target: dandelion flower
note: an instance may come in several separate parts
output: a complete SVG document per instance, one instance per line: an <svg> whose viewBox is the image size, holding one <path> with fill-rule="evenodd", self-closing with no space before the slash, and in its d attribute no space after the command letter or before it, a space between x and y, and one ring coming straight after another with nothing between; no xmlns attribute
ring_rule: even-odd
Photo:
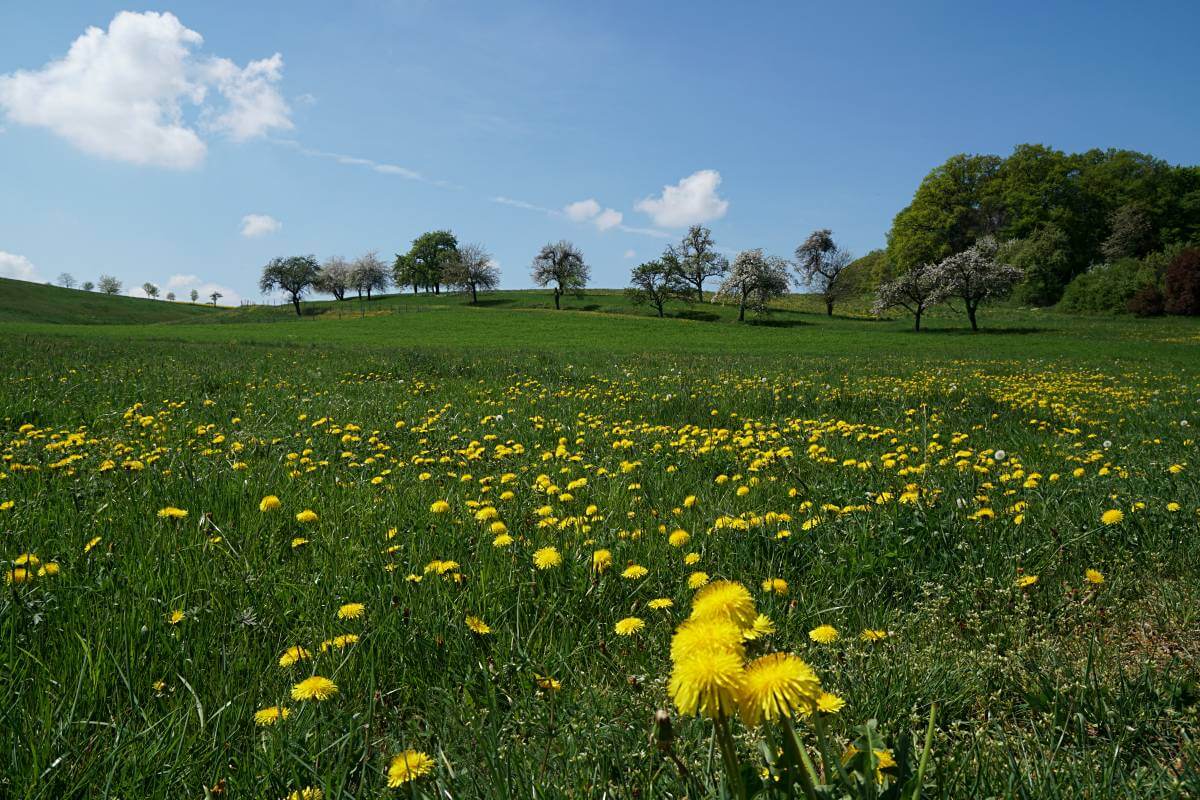
<svg viewBox="0 0 1200 800"><path fill-rule="evenodd" d="M648 574L649 570L644 566L633 564L626 568L621 574L623 578L632 580L639 579Z"/></svg>
<svg viewBox="0 0 1200 800"><path fill-rule="evenodd" d="M181 519L187 517L188 513L186 510L170 506L160 509L157 513L158 518Z"/></svg>
<svg viewBox="0 0 1200 800"><path fill-rule="evenodd" d="M299 701L310 700L322 701L330 698L338 693L338 686L331 680L322 676L314 675L294 685L291 691L292 698Z"/></svg>
<svg viewBox="0 0 1200 800"><path fill-rule="evenodd" d="M450 511L450 504L444 500L439 500L432 503L430 507L430 512L436 514L443 514Z"/></svg>
<svg viewBox="0 0 1200 800"><path fill-rule="evenodd" d="M873 642L880 641L887 638L889 635L889 631L882 629L864 629L860 635L860 639L865 642Z"/></svg>
<svg viewBox="0 0 1200 800"><path fill-rule="evenodd" d="M614 627L615 633L621 636L631 636L641 631L646 627L646 623L641 619L637 617L627 617L617 622Z"/></svg>
<svg viewBox="0 0 1200 800"><path fill-rule="evenodd" d="M674 547L683 547L689 542L691 538L690 534L686 531L680 529L671 533L668 539L669 544Z"/></svg>
<svg viewBox="0 0 1200 800"><path fill-rule="evenodd" d="M670 653L671 659L677 662L697 654L715 651L724 651L734 653L740 660L744 652L742 629L729 620L717 619L688 619L677 628L671 642Z"/></svg>
<svg viewBox="0 0 1200 800"><path fill-rule="evenodd" d="M1110 526L1120 524L1124 519L1124 513L1117 509L1110 509L1102 513L1100 520L1103 525Z"/></svg>
<svg viewBox="0 0 1200 800"><path fill-rule="evenodd" d="M560 566L562 562L562 557L559 551L554 546L548 546L539 549L534 553L533 560L535 567L540 570L544 570Z"/></svg>
<svg viewBox="0 0 1200 800"><path fill-rule="evenodd" d="M512 544L514 540L512 536L506 533L495 536L492 542L493 547L500 548L506 547Z"/></svg>
<svg viewBox="0 0 1200 800"><path fill-rule="evenodd" d="M836 713L842 709L846 704L844 699L837 695L832 693L822 691L817 699L817 709L822 713L831 714Z"/></svg>
<svg viewBox="0 0 1200 800"><path fill-rule="evenodd" d="M88 541L84 547L83 551L85 554L89 552L97 545L102 541L102 537L97 536Z"/></svg>
<svg viewBox="0 0 1200 800"><path fill-rule="evenodd" d="M1023 575L1025 576L1020 576L1015 580L1014 585L1019 588L1025 588L1033 585L1037 583L1038 579L1038 575Z"/></svg>
<svg viewBox="0 0 1200 800"><path fill-rule="evenodd" d="M464 622L471 631L479 635L487 635L492 633L492 629L478 616L468 615Z"/></svg>
<svg viewBox="0 0 1200 800"><path fill-rule="evenodd" d="M33 553L23 553L16 558L13 563L17 566L38 567L41 563L39 557Z"/></svg>
<svg viewBox="0 0 1200 800"><path fill-rule="evenodd" d="M281 501L276 495L267 495L262 498L259 504L259 510L263 513L267 513L276 510L281 507Z"/></svg>
<svg viewBox="0 0 1200 800"><path fill-rule="evenodd" d="M612 565L613 561L612 553L606 549L599 549L593 552L592 559L592 570L598 573L602 573Z"/></svg>
<svg viewBox="0 0 1200 800"><path fill-rule="evenodd" d="M673 701L682 714L694 716L717 717L730 715L736 708L744 676L744 669L741 658L738 654L728 651L717 650L693 654L676 662L669 681L669 691Z"/></svg>
<svg viewBox="0 0 1200 800"><path fill-rule="evenodd" d="M319 517L315 512L309 509L305 509L295 515L295 518L297 522L304 524L312 523L318 521Z"/></svg>
<svg viewBox="0 0 1200 800"><path fill-rule="evenodd" d="M811 640L820 644L830 644L834 642L839 638L839 634L834 626L826 624L817 627L809 631L808 635Z"/></svg>
<svg viewBox="0 0 1200 800"><path fill-rule="evenodd" d="M310 786L291 792L284 800L323 800L324 796L322 788Z"/></svg>
<svg viewBox="0 0 1200 800"><path fill-rule="evenodd" d="M1104 574L1095 569L1090 568L1085 571L1085 580L1089 583L1096 585L1104 584L1105 580Z"/></svg>
<svg viewBox="0 0 1200 800"><path fill-rule="evenodd" d="M708 583L697 592L693 599L691 618L696 619L726 619L743 629L751 627L756 616L755 603L750 593L742 583L725 580Z"/></svg>
<svg viewBox="0 0 1200 800"><path fill-rule="evenodd" d="M60 565L55 562L46 562L38 571L38 576L57 576L60 572Z"/></svg>
<svg viewBox="0 0 1200 800"><path fill-rule="evenodd" d="M671 608L674 604L672 599L668 598L657 598L649 601L647 606L651 609L656 610L662 610Z"/></svg>
<svg viewBox="0 0 1200 800"><path fill-rule="evenodd" d="M772 634L776 632L776 627L773 621L765 614L758 614L755 619L751 627L745 630L742 635L745 640L749 641L759 639Z"/></svg>
<svg viewBox="0 0 1200 800"><path fill-rule="evenodd" d="M535 680L539 688L556 692L560 690L562 685L560 681L550 676L539 675L535 674Z"/></svg>
<svg viewBox="0 0 1200 800"><path fill-rule="evenodd" d="M773 721L780 718L811 714L816 707L821 693L820 683L815 673L809 665L797 656L785 653L774 653L759 658L747 665L742 682L739 704L743 720L747 725L755 726L764 721Z"/></svg>
<svg viewBox="0 0 1200 800"><path fill-rule="evenodd" d="M286 707L272 706L260 710L255 713L254 718L255 724L259 726L271 726L290 716L290 710Z"/></svg>
<svg viewBox="0 0 1200 800"><path fill-rule="evenodd" d="M425 753L409 749L394 757L391 762L388 769L388 787L396 788L425 775L432 771L435 763L431 757Z"/></svg>
<svg viewBox="0 0 1200 800"><path fill-rule="evenodd" d="M301 646L297 645L289 648L280 656L278 663L280 667L289 667L303 660L307 660L312 658L311 652Z"/></svg>
<svg viewBox="0 0 1200 800"><path fill-rule="evenodd" d="M6 583L11 584L18 584L25 583L33 579L34 574L31 570L24 568L16 568L6 572Z"/></svg>
<svg viewBox="0 0 1200 800"><path fill-rule="evenodd" d="M356 634L342 634L322 642L320 646L320 651L324 653L332 649L342 649L358 642L360 637Z"/></svg>
<svg viewBox="0 0 1200 800"><path fill-rule="evenodd" d="M762 591L767 592L774 593L781 596L786 595L789 590L788 584L785 579L777 578L767 578L762 583Z"/></svg>
<svg viewBox="0 0 1200 800"><path fill-rule="evenodd" d="M365 607L364 603L352 602L340 606L336 615L338 619L346 620L357 619L361 618L365 613Z"/></svg>
<svg viewBox="0 0 1200 800"><path fill-rule="evenodd" d="M177 625L183 621L186 617L185 612L179 608L175 610L171 611L167 618L168 625Z"/></svg>
<svg viewBox="0 0 1200 800"><path fill-rule="evenodd" d="M687 581L688 588L693 590L698 589L709 582L709 575L702 571L695 571L690 574Z"/></svg>
<svg viewBox="0 0 1200 800"><path fill-rule="evenodd" d="M298 549L308 544L310 540L304 537L294 537L291 541L290 545L292 549Z"/></svg>

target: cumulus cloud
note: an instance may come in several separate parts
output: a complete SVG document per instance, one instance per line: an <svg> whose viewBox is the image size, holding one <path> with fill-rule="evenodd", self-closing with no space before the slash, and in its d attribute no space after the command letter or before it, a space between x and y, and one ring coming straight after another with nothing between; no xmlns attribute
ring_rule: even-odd
<svg viewBox="0 0 1200 800"><path fill-rule="evenodd" d="M241 236L248 238L258 237L278 232L282 227L282 223L269 215L259 214L247 214L242 219Z"/></svg>
<svg viewBox="0 0 1200 800"><path fill-rule="evenodd" d="M0 277L9 278L39 283L42 279L37 269L29 259L23 256L0 251Z"/></svg>
<svg viewBox="0 0 1200 800"><path fill-rule="evenodd" d="M662 227L677 228L707 222L724 216L730 204L716 193L722 178L717 170L700 170L680 180L677 184L664 186L661 195L648 197L635 204L636 209L650 216L655 224Z"/></svg>
<svg viewBox="0 0 1200 800"><path fill-rule="evenodd" d="M171 290L185 289L189 289L201 283L201 279L197 276L193 274L175 274L170 277L166 284L167 288Z"/></svg>
<svg viewBox="0 0 1200 800"><path fill-rule="evenodd" d="M197 56L192 51L203 43L202 35L185 27L173 14L121 12L114 17L106 30L91 26L73 42L66 55L39 68L0 75L0 107L11 122L47 129L83 151L96 156L135 164L180 169L194 168L203 162L208 147L199 132L220 132L239 142L277 129L291 129L290 110L277 89L284 62L279 54L239 67L229 59ZM195 121L188 121L184 110L194 110ZM224 102L213 102L211 88Z"/></svg>
<svg viewBox="0 0 1200 800"><path fill-rule="evenodd" d="M572 221L581 223L591 221L599 231L605 231L619 226L623 219L623 214L611 208L603 208L593 197L568 204L564 207L563 212Z"/></svg>

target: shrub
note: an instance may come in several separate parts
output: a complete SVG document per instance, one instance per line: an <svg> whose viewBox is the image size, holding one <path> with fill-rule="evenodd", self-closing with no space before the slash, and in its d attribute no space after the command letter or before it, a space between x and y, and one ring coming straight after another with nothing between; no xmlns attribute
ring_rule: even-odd
<svg viewBox="0 0 1200 800"><path fill-rule="evenodd" d="M1195 316L1200 314L1200 248L1191 248L1180 252L1171 262L1167 269L1164 281L1165 309L1169 314Z"/></svg>
<svg viewBox="0 0 1200 800"><path fill-rule="evenodd" d="M1127 310L1140 317L1161 316L1165 311L1164 295L1155 284L1148 284L1143 286L1127 301Z"/></svg>
<svg viewBox="0 0 1200 800"><path fill-rule="evenodd" d="M1095 265L1086 272L1075 277L1067 286L1062 298L1061 305L1064 310L1072 312L1119 313L1126 311L1128 303L1140 286L1151 282L1144 279L1141 262L1132 258L1125 258L1111 263Z"/></svg>

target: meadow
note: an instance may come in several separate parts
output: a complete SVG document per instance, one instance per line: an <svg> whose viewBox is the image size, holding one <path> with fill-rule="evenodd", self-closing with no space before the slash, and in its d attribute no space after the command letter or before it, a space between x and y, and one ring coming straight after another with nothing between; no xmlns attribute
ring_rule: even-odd
<svg viewBox="0 0 1200 800"><path fill-rule="evenodd" d="M979 335L945 313L916 335L904 319L869 321L858 307L829 320L809 298L794 298L757 324L736 325L722 307L679 307L682 317L655 319L614 293L590 293L554 313L547 294L503 292L470 309L458 295L321 304L301 320L285 309L193 310L163 318L165 304L115 298L120 314L31 318L0 311L0 517L7 583L1 605L0 795L15 797L625 797L788 796L788 735L772 722L689 702L677 631L714 599L740 623L739 661L788 652L812 668L812 704L796 706L795 734L812 766L813 797L1180 797L1200 793L1200 572L1196 426L1200 423L1200 325L1185 319L1084 318L1008 307L984 312Z"/></svg>

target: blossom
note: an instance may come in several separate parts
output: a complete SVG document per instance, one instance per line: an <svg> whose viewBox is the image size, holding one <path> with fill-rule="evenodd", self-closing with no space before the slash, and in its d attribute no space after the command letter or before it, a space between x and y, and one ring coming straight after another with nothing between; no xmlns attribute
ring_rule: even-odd
<svg viewBox="0 0 1200 800"><path fill-rule="evenodd" d="M647 603L648 607L654 610L662 610L671 608L674 604L673 600L669 598L654 598Z"/></svg>
<svg viewBox="0 0 1200 800"><path fill-rule="evenodd" d="M1105 578L1103 574L1097 570L1092 568L1090 568L1085 570L1085 580L1089 583L1096 585L1104 584Z"/></svg>
<svg viewBox="0 0 1200 800"><path fill-rule="evenodd" d="M741 686L739 704L743 720L748 725L757 725L764 721L771 721L785 717L811 714L816 707L821 693L820 683L815 673L808 664L797 656L785 653L775 653L758 658L746 666Z"/></svg>
<svg viewBox="0 0 1200 800"><path fill-rule="evenodd" d="M649 570L643 566L634 564L627 567L621 574L622 577L626 579L639 579L648 574Z"/></svg>
<svg viewBox="0 0 1200 800"><path fill-rule="evenodd" d="M340 605L336 615L338 619L348 620L361 618L365 613L365 604L357 602L353 602Z"/></svg>
<svg viewBox="0 0 1200 800"><path fill-rule="evenodd" d="M388 769L388 787L396 788L425 775L432 771L435 763L431 757L425 753L409 749L398 755L392 759Z"/></svg>
<svg viewBox="0 0 1200 800"><path fill-rule="evenodd" d="M1100 520L1103 525L1110 526L1120 524L1124 519L1124 513L1116 508L1104 511L1101 515Z"/></svg>
<svg viewBox="0 0 1200 800"><path fill-rule="evenodd" d="M269 726L273 725L289 716L291 712L287 707L277 706L271 706L260 710L255 713L254 718L256 725L261 726Z"/></svg>
<svg viewBox="0 0 1200 800"><path fill-rule="evenodd" d="M679 529L671 533L668 538L668 543L674 547L682 547L689 543L691 538L690 534L686 531Z"/></svg>
<svg viewBox="0 0 1200 800"><path fill-rule="evenodd" d="M305 509L296 514L295 518L297 522L304 524L312 523L318 521L319 517L315 512L310 509Z"/></svg>
<svg viewBox="0 0 1200 800"><path fill-rule="evenodd" d="M168 506L161 509L156 513L159 518L181 519L188 516L187 510L182 509L171 506Z"/></svg>
<svg viewBox="0 0 1200 800"><path fill-rule="evenodd" d="M492 545L497 548L501 548L506 547L512 544L514 540L512 536L506 533L504 533L495 537L492 542Z"/></svg>
<svg viewBox="0 0 1200 800"><path fill-rule="evenodd" d="M301 646L297 645L289 648L280 656L278 663L280 667L289 667L303 660L307 660L312 658L311 652Z"/></svg>
<svg viewBox="0 0 1200 800"><path fill-rule="evenodd" d="M170 612L167 617L168 624L173 625L177 625L185 620L186 616L184 611L181 609L177 609Z"/></svg>
<svg viewBox="0 0 1200 800"><path fill-rule="evenodd" d="M860 639L865 642L875 642L883 640L889 636L889 632L884 629L864 629L860 635Z"/></svg>
<svg viewBox="0 0 1200 800"><path fill-rule="evenodd" d="M475 633L481 635L487 635L492 633L492 629L478 616L468 615L465 619L465 623L470 630Z"/></svg>
<svg viewBox="0 0 1200 800"><path fill-rule="evenodd" d="M817 627L809 631L808 635L811 640L820 644L831 644L839 638L839 633L833 626L826 624Z"/></svg>
<svg viewBox="0 0 1200 800"><path fill-rule="evenodd" d="M845 705L845 700L838 695L822 691L817 699L817 708L820 712L829 714L836 713L842 709Z"/></svg>
<svg viewBox="0 0 1200 800"><path fill-rule="evenodd" d="M767 578L762 583L762 590L765 592L772 592L778 595L786 595L789 590L788 583L783 578Z"/></svg>
<svg viewBox="0 0 1200 800"><path fill-rule="evenodd" d="M613 560L611 552L606 549L598 549L592 553L592 570L598 573L602 573L612 565Z"/></svg>
<svg viewBox="0 0 1200 800"><path fill-rule="evenodd" d="M444 500L437 500L430 505L430 512L436 514L443 514L449 512L450 508L450 504Z"/></svg>
<svg viewBox="0 0 1200 800"><path fill-rule="evenodd" d="M667 688L679 712L687 715L713 717L729 715L736 709L745 671L739 654L723 650L715 650L706 652L698 652L676 661Z"/></svg>
<svg viewBox="0 0 1200 800"><path fill-rule="evenodd" d="M1016 578L1014 585L1019 588L1025 588L1033 585L1037 583L1038 579L1038 575L1024 575Z"/></svg>
<svg viewBox="0 0 1200 800"><path fill-rule="evenodd" d="M314 675L292 686L291 694L292 698L299 701L312 700L323 701L332 697L338 693L339 689L333 681L323 676Z"/></svg>
<svg viewBox="0 0 1200 800"><path fill-rule="evenodd" d="M693 599L691 618L696 619L724 619L735 623L741 629L752 627L756 614L755 605L752 597L744 585L733 581L722 580L707 584L697 592Z"/></svg>
<svg viewBox="0 0 1200 800"><path fill-rule="evenodd" d="M534 553L533 560L535 567L539 570L544 570L556 567L562 564L562 557L559 551L554 546L548 546L539 549Z"/></svg>
<svg viewBox="0 0 1200 800"><path fill-rule="evenodd" d="M709 576L706 572L700 571L695 571L690 574L687 581L688 588L693 590L698 589L709 582Z"/></svg>
<svg viewBox="0 0 1200 800"><path fill-rule="evenodd" d="M276 510L281 507L281 501L276 495L266 495L260 500L259 507L260 512L267 513Z"/></svg>
<svg viewBox="0 0 1200 800"><path fill-rule="evenodd" d="M646 624L643 620L637 617L627 617L617 622L614 627L615 633L621 636L630 636L641 631L645 628Z"/></svg>

